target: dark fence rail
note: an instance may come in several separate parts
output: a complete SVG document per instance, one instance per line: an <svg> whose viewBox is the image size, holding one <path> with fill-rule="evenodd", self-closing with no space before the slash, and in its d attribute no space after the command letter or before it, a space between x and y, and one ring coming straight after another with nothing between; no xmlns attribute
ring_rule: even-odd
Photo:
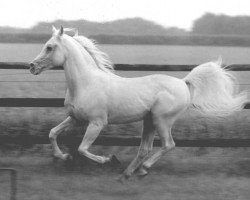
<svg viewBox="0 0 250 200"><path fill-rule="evenodd" d="M0 107L63 107L64 105L64 99L62 98L0 98Z"/></svg>
<svg viewBox="0 0 250 200"><path fill-rule="evenodd" d="M0 107L63 107L64 105L64 99L62 98L0 98ZM245 105L244 109L250 109L250 103L249 103Z"/></svg>
<svg viewBox="0 0 250 200"><path fill-rule="evenodd" d="M184 139L175 139L176 145L182 147L250 147L250 139L238 139L209 138L207 139L192 139L188 140ZM0 107L64 107L64 98L0 98ZM115 66L115 70L132 71L189 71L193 69L196 65L139 65L117 64ZM24 135L12 135L8 133L2 133L0 136L0 144L47 144L49 143L48 137L44 136ZM136 136L122 137L124 136L110 136L102 135L96 140L94 144L98 145L115 146L138 146L140 143L140 137ZM6 63L0 62L0 69L28 69L29 65L26 63ZM66 144L78 144L81 140L79 136L69 137L63 136L65 137L59 137L59 142ZM250 71L250 65L231 65L226 67L228 69L234 71ZM159 138L155 138L154 145L156 146L160 146L160 142ZM245 106L245 109L250 109L250 103ZM58 67L53 70L62 70L62 67Z"/></svg>
<svg viewBox="0 0 250 200"><path fill-rule="evenodd" d="M114 67L115 70L128 71L190 71L198 65L160 65L140 64L115 64ZM29 69L29 64L20 62L21 63L15 62L0 62L0 69ZM248 64L232 64L234 65L229 65L225 66L226 68L227 69L231 71L250 71L250 65ZM51 70L61 70L64 68L60 67L56 67Z"/></svg>
<svg viewBox="0 0 250 200"><path fill-rule="evenodd" d="M194 139L190 140L186 139L174 139L176 146L181 147L250 147L250 139L218 139ZM112 136L100 135L96 140L93 145L112 146L139 146L141 138L138 136L128 136L130 137L122 136ZM17 136L5 135L0 135L0 144L17 144L22 145L45 144L50 144L48 136L21 135ZM58 143L67 145L68 146L78 146L82 140L82 137L78 136L58 136ZM155 136L154 142L154 146L161 147L161 142L159 138Z"/></svg>

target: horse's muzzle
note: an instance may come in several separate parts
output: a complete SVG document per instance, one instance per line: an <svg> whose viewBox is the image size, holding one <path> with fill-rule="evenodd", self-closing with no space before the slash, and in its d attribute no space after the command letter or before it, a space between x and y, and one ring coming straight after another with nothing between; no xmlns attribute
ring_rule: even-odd
<svg viewBox="0 0 250 200"><path fill-rule="evenodd" d="M39 74L41 70L37 67L36 67L34 63L30 63L30 70L31 74L36 75L38 75Z"/></svg>

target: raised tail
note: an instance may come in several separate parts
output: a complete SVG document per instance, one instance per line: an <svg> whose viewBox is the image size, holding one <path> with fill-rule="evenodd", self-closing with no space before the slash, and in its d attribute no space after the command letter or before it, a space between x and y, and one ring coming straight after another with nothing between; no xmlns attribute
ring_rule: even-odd
<svg viewBox="0 0 250 200"><path fill-rule="evenodd" d="M186 82L189 87L191 96L191 106L195 109L206 115L221 116L229 115L235 112L243 109L245 105L248 101L248 96L246 92L237 92L236 82L236 78L221 66L221 63L210 62L198 66L191 71L183 80Z"/></svg>

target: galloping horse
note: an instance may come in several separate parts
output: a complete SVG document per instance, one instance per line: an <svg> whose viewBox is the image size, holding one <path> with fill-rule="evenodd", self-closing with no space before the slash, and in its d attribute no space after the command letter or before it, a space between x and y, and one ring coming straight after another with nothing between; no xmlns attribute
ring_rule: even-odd
<svg viewBox="0 0 250 200"><path fill-rule="evenodd" d="M126 78L115 75L112 71L113 67L106 54L100 51L97 47L94 42L83 36L76 35L72 37L64 33L67 30L62 27L58 30L53 27L53 34L51 38L44 46L41 52L30 64L30 72L35 75L39 74L43 71L58 66L63 66L66 78L67 86L67 90L65 100L65 106L67 110L68 116L63 122L51 130L49 136L52 146L54 156L64 160L70 156L63 153L59 148L56 140L57 136L70 126L74 126L75 122L84 124L88 123L87 129L82 141L78 149L79 153L99 163L104 163L112 161L112 156L108 157L95 155L89 152L89 148L104 127L108 124L118 124L139 121L143 120L143 128L141 144L137 155L128 167L123 173L124 177L130 177L136 169L140 175L147 174L147 169L149 168L167 152L176 146L171 134L172 126L178 117L188 108L192 107L204 114L212 116L225 116L242 109L247 101L247 97L246 93L239 93L235 92L234 77L227 72L220 64L211 62L200 65L193 69L185 78L181 79L165 75L152 75L136 78ZM155 131L159 136L163 146L157 152L152 153L153 142Z"/></svg>

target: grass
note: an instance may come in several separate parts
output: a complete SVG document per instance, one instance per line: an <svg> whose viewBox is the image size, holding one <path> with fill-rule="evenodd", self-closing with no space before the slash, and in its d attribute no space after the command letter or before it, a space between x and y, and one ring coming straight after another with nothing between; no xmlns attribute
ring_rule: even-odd
<svg viewBox="0 0 250 200"><path fill-rule="evenodd" d="M168 154L152 168L149 175L141 179L134 177L124 183L117 182L118 177L121 172L128 164L134 156L137 148L127 147L95 147L91 150L99 154L116 153L122 164L120 167L114 168L107 166L97 165L91 162L83 162L72 169L67 168L64 162L53 162L50 156L50 147L44 147L40 149L36 148L24 151L16 150L1 151L0 161L0 165L6 167L10 166L18 169L18 199L36 200L37 199L49 200L84 199L132 199L138 199L149 200L153 199L162 200L168 199L175 200L186 199L184 200L203 199L234 200L236 199L245 200L249 199L250 195L249 187L250 181L250 173L249 169L250 161L250 148L231 148L227 149L217 148L177 148ZM7 199L7 195L8 186L6 183L8 180L6 176L0 176L0 200Z"/></svg>

